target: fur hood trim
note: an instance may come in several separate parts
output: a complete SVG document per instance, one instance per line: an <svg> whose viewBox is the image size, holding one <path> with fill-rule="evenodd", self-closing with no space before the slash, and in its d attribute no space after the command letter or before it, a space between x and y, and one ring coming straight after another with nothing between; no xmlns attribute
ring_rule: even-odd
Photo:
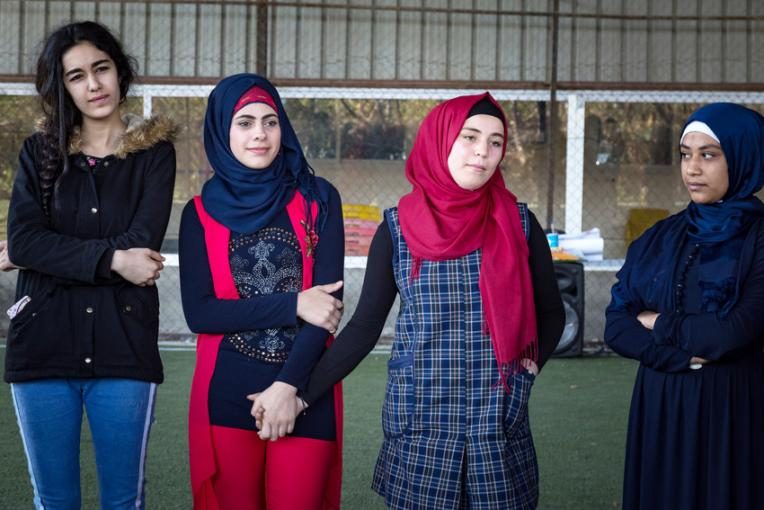
<svg viewBox="0 0 764 510"><path fill-rule="evenodd" d="M124 159L130 154L149 149L161 141L173 142L177 128L173 122L164 117L152 117L148 119L132 114L128 114L123 117L123 121L127 124L127 128L114 154L117 159ZM72 133L69 145L69 154L79 153L82 141L79 128L77 126Z"/></svg>

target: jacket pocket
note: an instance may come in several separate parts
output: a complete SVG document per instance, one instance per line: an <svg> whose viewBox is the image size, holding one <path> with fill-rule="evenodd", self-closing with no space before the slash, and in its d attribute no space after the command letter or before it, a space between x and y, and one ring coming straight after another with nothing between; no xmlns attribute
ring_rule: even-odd
<svg viewBox="0 0 764 510"><path fill-rule="evenodd" d="M511 387L510 392L504 396L504 413L503 425L505 433L508 437L513 436L527 415L528 409L528 403L532 386L535 380L535 376L526 370L523 371L513 376L510 381Z"/></svg>
<svg viewBox="0 0 764 510"><path fill-rule="evenodd" d="M158 365L157 338L158 334L159 310L158 295L155 287L147 287L143 288L131 285L125 285L118 290L116 294L115 324L111 326L112 332L108 347L109 357L108 362L110 366L133 366L137 363L148 366Z"/></svg>
<svg viewBox="0 0 764 510"><path fill-rule="evenodd" d="M31 300L10 322L7 341L6 368L11 371L35 369L48 366L51 360L61 363L60 355L71 346L60 339L62 332L68 332L68 317L61 313L67 308L67 302L62 302L60 294L54 288L35 293L31 296Z"/></svg>
<svg viewBox="0 0 764 510"><path fill-rule="evenodd" d="M139 325L141 329L145 328L154 329L158 326L159 312L158 294L155 287L140 287L132 285L126 285L117 290L117 306L122 318L123 324L132 326ZM127 329L133 329L128 326Z"/></svg>
<svg viewBox="0 0 764 510"><path fill-rule="evenodd" d="M53 293L53 289L37 293L33 295L27 305L10 321L9 330L9 343L13 340L18 341L19 335L31 324L39 320L41 315L47 308Z"/></svg>
<svg viewBox="0 0 764 510"><path fill-rule="evenodd" d="M415 397L414 392L413 355L407 355L400 358L393 359L388 362L388 376L385 397L382 410L382 422L384 437L389 438L399 437L408 430L414 409Z"/></svg>

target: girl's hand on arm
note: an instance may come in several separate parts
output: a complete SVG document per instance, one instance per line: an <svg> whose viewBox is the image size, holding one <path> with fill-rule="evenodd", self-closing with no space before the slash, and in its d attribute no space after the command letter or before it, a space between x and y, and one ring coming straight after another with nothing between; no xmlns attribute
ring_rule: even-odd
<svg viewBox="0 0 764 510"><path fill-rule="evenodd" d="M309 323L315 326L325 329L331 333L335 333L342 316L343 308L343 302L330 295L342 288L343 282L338 281L334 283L322 285L317 285L299 293L297 299L297 316Z"/></svg>
<svg viewBox="0 0 764 510"><path fill-rule="evenodd" d="M313 287L297 294L294 300L295 306L292 319L300 318L306 321L298 331L288 358L282 367L275 379L304 390L313 368L325 349L329 333L336 332L342 313L342 286L344 263L344 228L342 218L341 200L337 191L329 183L317 178L318 185L329 193L329 200L327 204L327 214L314 255L313 276L311 282Z"/></svg>
<svg viewBox="0 0 764 510"><path fill-rule="evenodd" d="M653 328L658 317L657 313L645 310L646 306L631 288L630 281L632 265L630 261L636 242L630 247L624 266L616 275L618 281L611 289L612 299L606 310L606 322L604 334L604 340L609 347L620 355L640 361L645 366L663 372L675 373L685 371L689 366L691 354L673 345L656 343L654 332L647 328L642 320L648 321L648 314L655 314L655 320L650 318ZM658 324L660 326L666 315Z"/></svg>
<svg viewBox="0 0 764 510"><path fill-rule="evenodd" d="M153 250L146 248L132 248L125 250L115 250L112 260L111 269L122 276L126 280L136 285L141 286L153 285L156 279L160 278L160 273L163 268L163 262L165 259L161 254Z"/></svg>
<svg viewBox="0 0 764 510"><path fill-rule="evenodd" d="M12 259L19 265L60 279L90 284L109 284L117 282L103 281L98 275L99 264L105 253L111 249L124 250L136 247L148 247L159 250L170 217L175 173L175 152L172 144L164 143L156 150L155 157L146 171L140 203L127 231L107 238L81 239L73 235L62 234L52 228L40 202L39 181L36 160L38 138L30 137L24 144L20 156L20 164L14 183L8 218L8 240L13 252Z"/></svg>
<svg viewBox="0 0 764 510"><path fill-rule="evenodd" d="M6 272L22 268L13 264L10 259L7 247L7 240L0 240L0 271Z"/></svg>
<svg viewBox="0 0 764 510"><path fill-rule="evenodd" d="M179 266L181 297L184 314L190 330L196 333L224 334L252 330L293 326L297 324L296 310L297 292L260 295L247 299L234 299L218 298L215 291L206 245L204 230L199 220L194 201L190 200L184 208L181 219L179 237Z"/></svg>
<svg viewBox="0 0 764 510"><path fill-rule="evenodd" d="M656 312L647 310L638 314L637 318L644 328L653 331L655 323L660 314Z"/></svg>

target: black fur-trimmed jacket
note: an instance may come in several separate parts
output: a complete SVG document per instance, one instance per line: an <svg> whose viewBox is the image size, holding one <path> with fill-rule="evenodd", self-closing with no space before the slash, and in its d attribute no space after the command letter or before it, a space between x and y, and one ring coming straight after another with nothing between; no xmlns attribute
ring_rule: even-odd
<svg viewBox="0 0 764 510"><path fill-rule="evenodd" d="M32 299L11 321L7 341L5 380L10 383L45 378L78 378L115 377L162 383L163 373L157 345L159 306L156 286L137 287L109 270L114 250L143 246L159 251L170 216L176 167L172 125L168 121L156 118L145 120L132 117L116 152L91 168L80 150L80 138L75 132L70 144L69 171L59 179L55 202L50 208L50 217L43 212L40 189L41 133L31 135L23 144L8 213L8 249L11 262L25 269L19 271L15 300L28 296Z"/></svg>

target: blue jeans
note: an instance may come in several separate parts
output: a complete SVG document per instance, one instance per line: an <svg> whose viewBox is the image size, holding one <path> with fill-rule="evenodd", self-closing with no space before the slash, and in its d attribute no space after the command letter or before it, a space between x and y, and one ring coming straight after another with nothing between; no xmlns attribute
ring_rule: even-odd
<svg viewBox="0 0 764 510"><path fill-rule="evenodd" d="M34 492L34 505L39 510L60 510L79 509L81 505L80 476L80 442L83 406L86 411L94 446L102 509L144 509L144 473L147 442L153 418L156 384L131 379L98 379L50 379L11 384L11 390Z"/></svg>

